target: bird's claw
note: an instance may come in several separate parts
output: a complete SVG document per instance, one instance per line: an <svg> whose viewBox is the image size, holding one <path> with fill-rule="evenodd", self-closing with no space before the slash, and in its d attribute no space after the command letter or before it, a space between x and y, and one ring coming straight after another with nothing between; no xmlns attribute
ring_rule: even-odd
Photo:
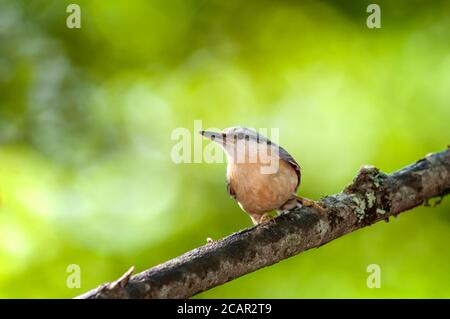
<svg viewBox="0 0 450 319"><path fill-rule="evenodd" d="M300 207L310 207L315 209L323 213L324 211L325 213L325 208L319 204L315 201L307 198L297 196L298 203L296 203L300 205Z"/></svg>
<svg viewBox="0 0 450 319"><path fill-rule="evenodd" d="M267 214L263 214L260 219L259 222L259 224L268 222L274 218L271 215Z"/></svg>

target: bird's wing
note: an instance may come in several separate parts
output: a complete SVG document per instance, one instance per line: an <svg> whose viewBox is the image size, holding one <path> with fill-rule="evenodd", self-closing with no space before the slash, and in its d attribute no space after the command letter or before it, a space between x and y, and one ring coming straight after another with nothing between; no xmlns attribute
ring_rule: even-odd
<svg viewBox="0 0 450 319"><path fill-rule="evenodd" d="M295 160L285 149L278 145L277 146L279 149L279 157L284 160L288 162L294 169L298 178L298 180L295 190L296 192L301 182L301 168L300 166Z"/></svg>
<svg viewBox="0 0 450 319"><path fill-rule="evenodd" d="M233 189L232 188L230 181L227 178L227 191L230 196L234 199L236 199L236 195Z"/></svg>
<svg viewBox="0 0 450 319"><path fill-rule="evenodd" d="M292 156L283 148L277 144L272 142L266 137L258 133L256 133L256 138L259 143L261 141L270 144L278 148L279 156L282 159L289 163L291 166L295 171L298 178L298 181L295 190L296 192L301 182L301 168L300 166Z"/></svg>

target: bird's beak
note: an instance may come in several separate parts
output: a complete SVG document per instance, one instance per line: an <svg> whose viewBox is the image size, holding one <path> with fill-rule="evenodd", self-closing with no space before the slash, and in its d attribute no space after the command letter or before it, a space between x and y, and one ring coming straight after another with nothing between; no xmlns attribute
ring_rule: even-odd
<svg viewBox="0 0 450 319"><path fill-rule="evenodd" d="M199 131L200 134L206 138L207 138L213 141L221 143L223 138L222 139L222 134L217 132L207 131Z"/></svg>

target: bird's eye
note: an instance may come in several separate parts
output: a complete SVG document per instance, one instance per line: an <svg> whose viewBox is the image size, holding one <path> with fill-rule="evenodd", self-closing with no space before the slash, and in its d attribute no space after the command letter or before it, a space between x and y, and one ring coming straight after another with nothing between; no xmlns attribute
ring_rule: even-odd
<svg viewBox="0 0 450 319"><path fill-rule="evenodd" d="M238 133L237 138L239 139L243 139L244 138L244 134L242 133Z"/></svg>
<svg viewBox="0 0 450 319"><path fill-rule="evenodd" d="M211 140L213 140L217 137L214 135L215 134L211 135Z"/></svg>
<svg viewBox="0 0 450 319"><path fill-rule="evenodd" d="M249 141L250 137L249 135L245 135L245 140Z"/></svg>
<svg viewBox="0 0 450 319"><path fill-rule="evenodd" d="M269 140L267 141L267 145L271 145L272 142Z"/></svg>

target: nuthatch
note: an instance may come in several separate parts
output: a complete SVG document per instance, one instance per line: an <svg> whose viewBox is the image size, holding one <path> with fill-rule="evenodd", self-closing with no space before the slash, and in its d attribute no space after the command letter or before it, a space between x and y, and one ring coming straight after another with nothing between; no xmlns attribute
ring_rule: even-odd
<svg viewBox="0 0 450 319"><path fill-rule="evenodd" d="M241 208L250 215L254 225L267 221L272 217L267 213L275 210L280 213L293 208L298 205L305 206L312 206L322 210L320 206L311 200L297 196L296 192L301 182L300 166L290 154L281 147L255 131L244 127L230 127L220 132L200 131L201 135L219 144L225 151L227 158L227 190L230 196L236 200Z"/></svg>

